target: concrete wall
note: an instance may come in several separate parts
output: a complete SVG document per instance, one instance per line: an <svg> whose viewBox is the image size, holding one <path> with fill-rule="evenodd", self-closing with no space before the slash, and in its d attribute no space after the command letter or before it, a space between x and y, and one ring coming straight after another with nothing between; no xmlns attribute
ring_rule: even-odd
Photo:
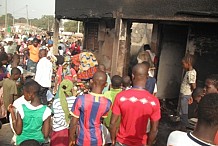
<svg viewBox="0 0 218 146"><path fill-rule="evenodd" d="M142 48L144 44L151 44L151 38L152 34L153 24L141 23L133 23L131 29L132 29L131 36L131 42L130 53L132 56L137 54L140 49L141 48Z"/></svg>
<svg viewBox="0 0 218 146"><path fill-rule="evenodd" d="M162 37L160 44L160 52L159 65L157 79L157 84L158 88L157 97L162 98L174 98L178 97L182 77L182 73L183 69L182 68L181 61L183 57L185 54L187 37L188 33L188 27L186 26L172 25L163 25L161 33L161 37Z"/></svg>

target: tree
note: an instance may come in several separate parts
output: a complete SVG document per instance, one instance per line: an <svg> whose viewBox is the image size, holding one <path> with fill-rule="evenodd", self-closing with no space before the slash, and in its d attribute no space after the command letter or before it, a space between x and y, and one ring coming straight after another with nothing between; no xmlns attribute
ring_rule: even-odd
<svg viewBox="0 0 218 146"><path fill-rule="evenodd" d="M54 22L54 16L52 15L44 15L39 19L35 19L37 18L29 20L31 21L31 25L35 26L44 30L46 30L50 31L54 25L53 26Z"/></svg>
<svg viewBox="0 0 218 146"><path fill-rule="evenodd" d="M70 20L69 21L64 23L64 31L69 32L77 32L78 22L79 21ZM83 25L81 22L80 24L80 31L81 33L83 29Z"/></svg>
<svg viewBox="0 0 218 146"><path fill-rule="evenodd" d="M16 19L17 24L18 23L27 23L27 22L26 18L22 17L18 19Z"/></svg>
<svg viewBox="0 0 218 146"><path fill-rule="evenodd" d="M54 23L54 16L52 15L44 15L39 19L35 18L33 19L29 19L29 24L35 26L44 30L51 31L52 27L53 29ZM14 20L14 22L19 23L27 23L27 19L23 17L16 19L11 15L13 14L8 13L7 16L7 24L8 26L12 26L13 24L13 18ZM0 26L4 26L5 24L5 15L4 15L0 17Z"/></svg>
<svg viewBox="0 0 218 146"><path fill-rule="evenodd" d="M7 13L7 24L8 26L12 26L13 24L13 18L15 18L11 15L13 14ZM5 15L2 15L0 18L0 26L4 26L5 24Z"/></svg>

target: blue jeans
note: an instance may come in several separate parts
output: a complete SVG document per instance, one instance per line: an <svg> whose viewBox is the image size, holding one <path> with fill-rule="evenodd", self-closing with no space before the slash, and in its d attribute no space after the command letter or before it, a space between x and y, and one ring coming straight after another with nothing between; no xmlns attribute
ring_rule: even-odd
<svg viewBox="0 0 218 146"><path fill-rule="evenodd" d="M33 73L36 73L36 70L37 62L33 62L32 60L28 59L27 64L27 71L29 71Z"/></svg>
<svg viewBox="0 0 218 146"><path fill-rule="evenodd" d="M181 106L180 113L183 114L188 114L188 102L191 97L191 95L182 95L181 98Z"/></svg>
<svg viewBox="0 0 218 146"><path fill-rule="evenodd" d="M180 108L181 120L182 124L185 124L183 125L188 126L189 122L188 121L188 101L191 97L191 95L182 95L181 98L180 105L181 107Z"/></svg>

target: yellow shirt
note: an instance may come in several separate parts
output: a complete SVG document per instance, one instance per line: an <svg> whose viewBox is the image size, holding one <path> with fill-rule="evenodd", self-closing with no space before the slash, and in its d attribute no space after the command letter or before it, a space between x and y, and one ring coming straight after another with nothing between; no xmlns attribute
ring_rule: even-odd
<svg viewBox="0 0 218 146"><path fill-rule="evenodd" d="M34 62L38 62L39 60L39 48L37 47L32 46L34 45L30 45L29 47L28 45L30 55L30 59Z"/></svg>

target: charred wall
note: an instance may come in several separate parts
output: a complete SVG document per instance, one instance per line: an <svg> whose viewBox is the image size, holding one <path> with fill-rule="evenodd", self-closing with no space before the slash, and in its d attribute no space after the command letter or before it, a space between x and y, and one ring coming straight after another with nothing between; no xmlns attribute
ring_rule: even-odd
<svg viewBox="0 0 218 146"><path fill-rule="evenodd" d="M190 31L187 44L187 49L190 53L195 54L195 63L194 67L198 73L197 78L197 82L199 86L204 86L204 82L206 77L209 75L214 74L218 74L218 60L217 62L218 54L218 25L210 24L194 24L190 26Z"/></svg>
<svg viewBox="0 0 218 146"><path fill-rule="evenodd" d="M99 63L100 64L104 64L106 68L107 72L109 72L110 74L112 59L113 43L115 34L114 21L115 20L109 20L101 19L103 20L95 21L91 21L85 22L85 33L84 38L85 36L83 49L90 51L95 54L96 57Z"/></svg>
<svg viewBox="0 0 218 146"><path fill-rule="evenodd" d="M162 20L167 21L165 20L176 21L189 21L214 22L218 22L218 1L216 0L157 0L109 0L111 1L105 0L83 0L79 1L73 0L56 0L56 7L55 13L57 18L65 18L85 20L86 19L93 18L116 17L116 12L118 11L122 13L122 18L129 19L140 20L144 19L149 20Z"/></svg>
<svg viewBox="0 0 218 146"><path fill-rule="evenodd" d="M197 72L197 86L203 87L206 77L212 74L218 74L218 60L217 62L218 54L218 24L200 23L191 23L188 25L177 25L163 24L160 31L161 36L160 37L159 54L160 52L159 58L159 62L157 79L158 91L157 96L160 98L174 98L178 97L182 77L183 77L182 73L183 71L181 63L182 58L185 56L185 53L190 53L195 55L195 60L194 67Z"/></svg>
<svg viewBox="0 0 218 146"><path fill-rule="evenodd" d="M182 68L181 61L184 55L186 50L186 46L188 30L188 26L168 25L163 25L161 31L160 49L159 64L157 78L157 86L158 90L157 95L158 98L174 98L178 97L182 76Z"/></svg>

